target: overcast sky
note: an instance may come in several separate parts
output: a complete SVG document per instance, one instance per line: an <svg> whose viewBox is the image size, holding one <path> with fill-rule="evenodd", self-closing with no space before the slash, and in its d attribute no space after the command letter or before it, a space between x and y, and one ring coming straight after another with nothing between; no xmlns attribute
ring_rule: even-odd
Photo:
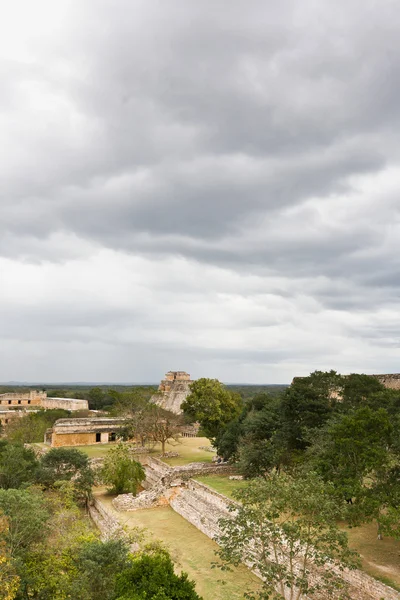
<svg viewBox="0 0 400 600"><path fill-rule="evenodd" d="M167 370L186 370L194 377L216 377L225 382L284 383L316 369L374 373L400 371L400 144L400 25L398 1L340 0L84 0L16 0L0 3L0 381L84 381L157 382Z"/></svg>

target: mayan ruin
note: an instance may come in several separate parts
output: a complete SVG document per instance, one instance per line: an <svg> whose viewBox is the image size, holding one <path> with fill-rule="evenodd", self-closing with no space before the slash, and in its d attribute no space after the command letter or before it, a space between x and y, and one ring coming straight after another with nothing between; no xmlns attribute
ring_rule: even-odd
<svg viewBox="0 0 400 600"><path fill-rule="evenodd" d="M153 397L155 402L165 409L177 414L181 414L181 404L183 403L190 392L190 385L192 381L189 374L184 371L168 371L158 387L158 394Z"/></svg>

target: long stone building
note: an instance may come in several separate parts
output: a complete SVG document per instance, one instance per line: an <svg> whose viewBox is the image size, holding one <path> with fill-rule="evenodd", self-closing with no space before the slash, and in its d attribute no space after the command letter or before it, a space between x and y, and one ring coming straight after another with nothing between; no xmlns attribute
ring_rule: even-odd
<svg viewBox="0 0 400 600"><path fill-rule="evenodd" d="M6 408L25 407L31 406L36 408L51 409L60 408L71 411L86 410L89 408L87 400L66 398L57 398L47 397L47 393L43 391L32 390L28 392L16 392L0 394L0 409Z"/></svg>
<svg viewBox="0 0 400 600"><path fill-rule="evenodd" d="M126 424L126 420L117 418L100 418L86 418L58 419L54 424L52 428L47 430L45 436L45 442L53 447L72 446L98 444L104 444L117 441L119 437L119 432Z"/></svg>
<svg viewBox="0 0 400 600"><path fill-rule="evenodd" d="M153 397L153 401L163 408L177 414L182 414L181 405L189 394L192 381L189 374L183 371L169 371L161 382L158 389L158 393Z"/></svg>

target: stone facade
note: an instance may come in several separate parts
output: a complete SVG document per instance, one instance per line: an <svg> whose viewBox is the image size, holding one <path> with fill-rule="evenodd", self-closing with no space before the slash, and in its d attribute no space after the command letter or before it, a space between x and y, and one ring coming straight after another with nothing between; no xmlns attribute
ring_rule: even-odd
<svg viewBox="0 0 400 600"><path fill-rule="evenodd" d="M88 401L79 399L61 398L48 398L45 391L32 390L28 392L17 392L0 394L0 407L25 407L32 406L32 407L48 409L60 408L71 411L84 410L88 410Z"/></svg>
<svg viewBox="0 0 400 600"><path fill-rule="evenodd" d="M181 405L189 394L190 392L190 385L192 382L189 374L183 371L169 371L161 382L158 389L158 394L152 397L154 402L163 408L177 414L181 414Z"/></svg>
<svg viewBox="0 0 400 600"><path fill-rule="evenodd" d="M389 389L400 390L400 374L381 374L377 375L372 375L372 377L374 377L387 388Z"/></svg>
<svg viewBox="0 0 400 600"><path fill-rule="evenodd" d="M47 429L44 442L54 447L85 445L114 442L118 440L118 432L125 424L125 419L107 418L79 418L75 419L60 419L55 422L52 429Z"/></svg>
<svg viewBox="0 0 400 600"><path fill-rule="evenodd" d="M23 410L10 410L6 409L4 410L0 409L0 423L3 427L10 423L11 420L25 416L27 413Z"/></svg>

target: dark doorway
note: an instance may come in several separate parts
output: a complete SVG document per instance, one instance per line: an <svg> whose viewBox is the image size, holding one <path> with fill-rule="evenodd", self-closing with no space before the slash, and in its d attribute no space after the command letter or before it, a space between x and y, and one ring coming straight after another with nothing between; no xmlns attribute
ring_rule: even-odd
<svg viewBox="0 0 400 600"><path fill-rule="evenodd" d="M96 443L101 441L101 433L96 433Z"/></svg>

